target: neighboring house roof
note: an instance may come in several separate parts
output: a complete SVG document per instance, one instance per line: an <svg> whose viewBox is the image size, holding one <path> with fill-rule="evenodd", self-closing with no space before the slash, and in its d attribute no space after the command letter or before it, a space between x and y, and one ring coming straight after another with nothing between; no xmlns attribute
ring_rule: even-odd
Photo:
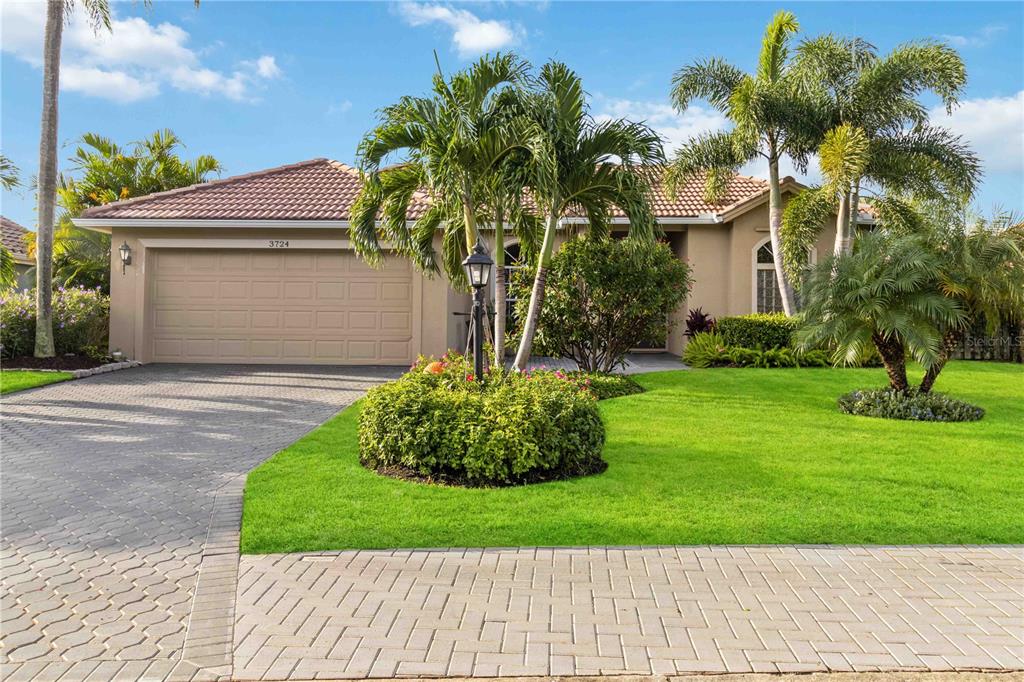
<svg viewBox="0 0 1024 682"><path fill-rule="evenodd" d="M345 164L323 157L302 162L116 202L88 209L80 217L91 222L98 219L133 220L346 221L351 218L351 208L360 188L359 171ZM764 180L738 175L730 182L719 204L710 204L704 198L704 177L695 177L683 184L674 197L669 197L662 182L662 169L652 170L653 206L655 217L662 220L683 219L727 219L767 200L768 184ZM417 192L407 214L410 219L418 218L428 205L429 197L425 192ZM797 189L803 187L790 177L782 182ZM620 218L625 215L616 209L612 216Z"/></svg>
<svg viewBox="0 0 1024 682"><path fill-rule="evenodd" d="M28 230L17 223L5 217L0 216L0 241L4 247L8 249L16 261L31 262L27 254L27 244L25 240Z"/></svg>

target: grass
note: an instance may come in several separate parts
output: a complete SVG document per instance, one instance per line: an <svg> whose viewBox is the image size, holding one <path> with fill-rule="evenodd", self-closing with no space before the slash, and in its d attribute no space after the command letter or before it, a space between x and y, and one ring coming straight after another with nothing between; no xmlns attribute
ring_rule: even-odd
<svg viewBox="0 0 1024 682"><path fill-rule="evenodd" d="M855 388L885 385L881 369L711 369L649 374L638 378L648 392L600 403L609 436L603 453L610 466L605 474L579 479L506 489L463 489L424 485L381 477L359 466L356 436L358 405L348 409L251 472L246 486L241 548L244 554L358 548L760 543L1024 543L1024 367L1007 364L955 362L941 376L936 388L984 407L988 414L979 422L954 424L895 421L843 415L836 408L836 397Z"/></svg>
<svg viewBox="0 0 1024 682"><path fill-rule="evenodd" d="M4 395L27 389L64 381L72 377L71 372L49 372L26 370L5 370L0 372L0 394Z"/></svg>

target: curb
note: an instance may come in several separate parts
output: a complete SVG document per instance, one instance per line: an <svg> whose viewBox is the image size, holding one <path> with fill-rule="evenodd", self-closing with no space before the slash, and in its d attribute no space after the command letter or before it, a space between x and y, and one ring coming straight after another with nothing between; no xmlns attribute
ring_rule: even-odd
<svg viewBox="0 0 1024 682"><path fill-rule="evenodd" d="M131 368L142 366L143 363L136 361L124 361L120 362L109 363L95 367L86 369L69 370L49 369L25 368L4 368L11 371L26 371L56 373L60 373L67 372L71 374L71 379L78 379L94 375Z"/></svg>

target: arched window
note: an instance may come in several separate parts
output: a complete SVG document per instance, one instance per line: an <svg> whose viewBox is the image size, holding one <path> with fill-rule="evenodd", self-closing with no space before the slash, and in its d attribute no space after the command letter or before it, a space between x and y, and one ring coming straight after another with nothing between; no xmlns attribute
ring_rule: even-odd
<svg viewBox="0 0 1024 682"><path fill-rule="evenodd" d="M769 237L760 242L754 247L753 270L753 311L759 313L783 312L782 300L775 272L772 245ZM817 252L812 247L808 252L808 261L814 263Z"/></svg>

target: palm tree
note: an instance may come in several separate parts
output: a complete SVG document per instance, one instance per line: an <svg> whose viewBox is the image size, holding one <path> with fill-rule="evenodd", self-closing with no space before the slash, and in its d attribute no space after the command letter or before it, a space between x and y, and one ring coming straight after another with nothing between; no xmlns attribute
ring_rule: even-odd
<svg viewBox="0 0 1024 682"><path fill-rule="evenodd" d="M0 290L7 290L15 285L17 278L15 263L13 256L7 248L0 244ZM9 190L13 189L20 184L19 173L18 169L15 165L7 156L0 154L0 187Z"/></svg>
<svg viewBox="0 0 1024 682"><path fill-rule="evenodd" d="M384 237L398 253L409 257L418 268L428 273L443 270L455 287L465 289L467 284L461 261L474 247L487 225L497 224L495 250L500 269L503 264L505 225L526 244L534 243L535 225L521 208L521 159L531 138L532 122L524 115L522 91L526 83L528 64L512 53L483 57L468 69L445 79L438 66L431 98L405 97L382 111L381 122L359 143L358 156L364 182L352 210L352 238L357 253L370 264L379 264L383 254L379 239ZM407 219L409 208L414 199L428 204L412 226ZM437 265L433 239L437 228L443 229L441 268ZM504 315L496 315L496 340L501 339L503 353ZM382 168L386 159L401 156L401 163ZM504 309L504 291L498 291L498 305Z"/></svg>
<svg viewBox="0 0 1024 682"><path fill-rule="evenodd" d="M213 174L219 174L223 168L213 156L201 155L191 160L182 159L179 154L183 144L172 130L159 130L126 148L101 135L90 133L83 135L71 159L72 171L77 177L60 175L56 200L62 210L56 224L53 239L53 279L65 286L76 285L109 290L110 236L105 234L76 227L72 221L88 208L130 198L205 182ZM38 250L38 238L30 234L30 248Z"/></svg>
<svg viewBox="0 0 1024 682"><path fill-rule="evenodd" d="M959 216L940 216L938 221L926 214L924 236L939 258L941 291L965 309L968 323L982 322L989 334L994 334L1005 322L1024 319L1024 222L1010 213L1000 213L989 219L962 220ZM965 325L943 325L943 341L937 360L927 370L920 385L920 392L930 392L938 376L963 336Z"/></svg>
<svg viewBox="0 0 1024 682"><path fill-rule="evenodd" d="M571 208L586 213L590 232L599 237L608 234L611 209L617 206L628 215L630 238L653 239L657 231L649 201L649 174L635 171L635 166L662 162L664 158L660 137L647 126L622 119L598 123L590 116L580 77L561 62L549 62L540 70L539 90L531 96L531 109L536 128L536 137L532 142L530 195L545 226L528 311L514 365L524 371L529 360L545 293L545 279L552 257L555 237L560 221Z"/></svg>
<svg viewBox="0 0 1024 682"><path fill-rule="evenodd" d="M55 198L58 174L57 151L60 60L65 13L74 7L75 0L47 0L47 7L43 46L43 83L38 184L38 216L36 262L36 333L34 353L36 357L52 357L54 353L52 322L52 269ZM101 27L111 31L111 18L108 0L79 0L94 31L98 31ZM196 7L200 0L194 0ZM150 0L144 0L148 6Z"/></svg>
<svg viewBox="0 0 1024 682"><path fill-rule="evenodd" d="M950 46L933 42L917 42L899 46L883 59L867 41L826 35L801 43L793 62L793 73L802 90L828 113L830 131L819 149L825 186L803 193L787 207L783 228L784 261L791 273L799 267L808 246L819 237L821 225L835 214L836 230L834 253L849 253L855 233L861 193L866 182L882 191L877 201L908 194L927 198L954 197L961 202L972 195L980 175L978 160L958 137L928 123L928 111L918 98L927 91L940 97L948 112L955 106L967 80L962 58Z"/></svg>
<svg viewBox="0 0 1024 682"><path fill-rule="evenodd" d="M705 176L705 196L710 203L717 203L723 195L732 176L745 163L761 158L767 160L769 175L769 226L777 281L784 311L788 315L795 314L795 298L783 265L781 240L782 204L779 164L783 155L788 155L800 169L804 167L824 128L820 115L821 107L807 98L797 86L788 57L789 39L799 28L796 18L789 11L779 11L767 27L762 41L757 72L752 76L720 59L714 58L690 64L674 74L671 98L676 109L682 113L694 98L705 99L734 124L733 130L701 135L691 139L677 151L666 176L667 190L673 194L684 181L701 175Z"/></svg>
<svg viewBox="0 0 1024 682"><path fill-rule="evenodd" d="M881 232L861 236L854 252L829 256L810 271L804 285L804 325L797 333L797 344L806 349L825 345L834 348L834 361L853 364L865 357L873 345L882 358L892 390L906 393L909 389L906 368L907 352L928 370L941 360L943 329L963 325L967 314L959 300L945 295L941 288L942 258L918 235L899 236Z"/></svg>

